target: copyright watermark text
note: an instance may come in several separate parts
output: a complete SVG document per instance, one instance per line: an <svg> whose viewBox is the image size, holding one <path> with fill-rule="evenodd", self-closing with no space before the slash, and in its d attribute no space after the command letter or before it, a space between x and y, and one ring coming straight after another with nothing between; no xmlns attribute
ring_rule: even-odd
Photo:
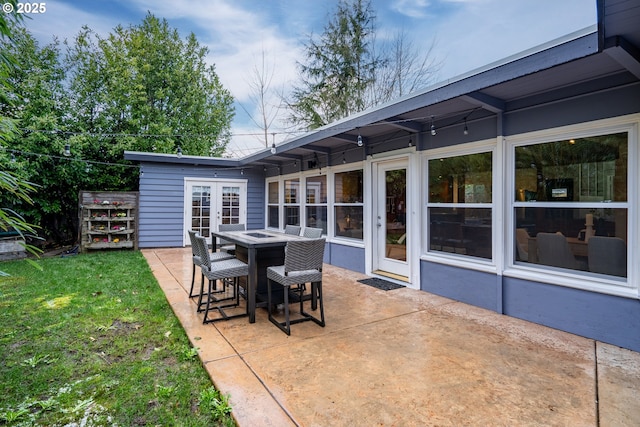
<svg viewBox="0 0 640 427"><path fill-rule="evenodd" d="M0 3L2 8L2 12L7 14L15 12L19 14L42 14L46 12L46 2L18 3L14 4L6 2L8 3Z"/></svg>

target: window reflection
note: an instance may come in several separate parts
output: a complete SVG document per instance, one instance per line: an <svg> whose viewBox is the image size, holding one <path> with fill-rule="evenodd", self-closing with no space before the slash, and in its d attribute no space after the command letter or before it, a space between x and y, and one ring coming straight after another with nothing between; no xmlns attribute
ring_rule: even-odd
<svg viewBox="0 0 640 427"><path fill-rule="evenodd" d="M280 219L279 215L280 211L279 206L279 182L268 182L268 198L267 217L267 221L268 227L280 228Z"/></svg>
<svg viewBox="0 0 640 427"><path fill-rule="evenodd" d="M490 203L492 199L492 152L481 153L445 158L429 160L429 202L434 203Z"/></svg>
<svg viewBox="0 0 640 427"><path fill-rule="evenodd" d="M335 206L336 229L335 234L339 236L359 239L363 238L363 206Z"/></svg>
<svg viewBox="0 0 640 427"><path fill-rule="evenodd" d="M492 221L490 208L429 208L429 217L430 231L429 245L431 250L453 253L491 259L492 255Z"/></svg>
<svg viewBox="0 0 640 427"><path fill-rule="evenodd" d="M335 203L363 203L363 170L356 170L354 171L344 172L335 174Z"/></svg>
<svg viewBox="0 0 640 427"><path fill-rule="evenodd" d="M363 239L363 170L358 170L350 171L335 174L335 205L334 209L335 219L335 236L346 237L357 239Z"/></svg>
<svg viewBox="0 0 640 427"><path fill-rule="evenodd" d="M515 148L515 170L516 201L586 202L627 201L627 161L628 153L626 132L609 135L572 139L518 147Z"/></svg>
<svg viewBox="0 0 640 427"><path fill-rule="evenodd" d="M306 201L307 205L306 210L305 227L321 228L323 231L323 235L327 233L327 176L311 176L306 178Z"/></svg>

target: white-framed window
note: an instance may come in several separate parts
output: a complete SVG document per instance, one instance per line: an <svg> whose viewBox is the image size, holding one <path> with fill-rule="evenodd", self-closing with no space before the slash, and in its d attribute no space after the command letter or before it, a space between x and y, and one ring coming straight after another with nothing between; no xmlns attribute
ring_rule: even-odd
<svg viewBox="0 0 640 427"><path fill-rule="evenodd" d="M325 235L342 239L360 244L363 240L363 212L364 208L363 169L348 169L340 167L333 171L325 169L321 175L314 171L307 171L267 179L265 192L266 204L266 216L265 220L267 228L282 229L287 224L308 227L322 228Z"/></svg>
<svg viewBox="0 0 640 427"><path fill-rule="evenodd" d="M334 203L333 208L334 224L335 222L334 233L335 237L363 240L364 221L364 191L363 180L364 178L363 169L347 170L333 173L333 197Z"/></svg>
<svg viewBox="0 0 640 427"><path fill-rule="evenodd" d="M300 182L299 178L284 179L284 225L301 225L300 212L300 205L302 201Z"/></svg>
<svg viewBox="0 0 640 427"><path fill-rule="evenodd" d="M427 154L425 159L426 191L426 251L431 255L438 256L443 255L492 261L494 251L494 208L493 199L495 156L495 145L475 144L466 146L435 150Z"/></svg>
<svg viewBox="0 0 640 427"><path fill-rule="evenodd" d="M564 130L513 137L508 144L511 194L507 196L507 204L512 216L510 233L514 247L511 265L532 269L542 275L551 274L555 277L576 278L570 285L585 287L597 282L597 287L609 283L619 286L628 286L630 250L629 231L633 226L629 212L632 201L633 188L637 188L630 178L632 172L631 163L637 154L632 143L637 137L635 124L607 125L612 121L604 121L600 127L593 123L586 126L574 126Z"/></svg>
<svg viewBox="0 0 640 427"><path fill-rule="evenodd" d="M321 228L326 236L328 230L327 195L327 175L314 175L305 177L305 225L307 227Z"/></svg>
<svg viewBox="0 0 640 427"><path fill-rule="evenodd" d="M266 182L267 190L267 201L266 222L267 228L274 228L278 229L281 228L280 213L280 180L269 180Z"/></svg>

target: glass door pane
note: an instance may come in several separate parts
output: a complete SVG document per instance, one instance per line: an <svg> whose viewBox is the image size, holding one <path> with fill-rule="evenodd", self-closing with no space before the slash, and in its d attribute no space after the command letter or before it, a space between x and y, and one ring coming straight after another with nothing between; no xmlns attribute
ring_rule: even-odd
<svg viewBox="0 0 640 427"><path fill-rule="evenodd" d="M386 186L385 190L386 210L386 232L385 239L386 243L385 252L387 258L403 261L406 261L407 256L406 243L406 169L385 170L385 178Z"/></svg>
<svg viewBox="0 0 640 427"><path fill-rule="evenodd" d="M222 186L222 190L220 224L236 224L240 223L240 187L234 186Z"/></svg>
<svg viewBox="0 0 640 427"><path fill-rule="evenodd" d="M191 201L192 207L191 230L198 232L201 236L208 237L210 234L211 197L211 186L195 185L191 187Z"/></svg>

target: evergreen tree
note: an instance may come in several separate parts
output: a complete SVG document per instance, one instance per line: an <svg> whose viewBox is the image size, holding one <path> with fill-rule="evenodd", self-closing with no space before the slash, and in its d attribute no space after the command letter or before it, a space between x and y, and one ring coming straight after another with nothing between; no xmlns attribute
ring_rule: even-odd
<svg viewBox="0 0 640 427"><path fill-rule="evenodd" d="M307 60L305 64L299 63L301 78L301 84L294 88L289 105L292 112L290 118L293 123L309 129L316 128L367 108L367 90L375 81L376 69L383 64L382 60L374 54L373 44L375 32L375 14L369 0L340 0L335 13L326 25L322 34L318 39L311 37L306 46Z"/></svg>

